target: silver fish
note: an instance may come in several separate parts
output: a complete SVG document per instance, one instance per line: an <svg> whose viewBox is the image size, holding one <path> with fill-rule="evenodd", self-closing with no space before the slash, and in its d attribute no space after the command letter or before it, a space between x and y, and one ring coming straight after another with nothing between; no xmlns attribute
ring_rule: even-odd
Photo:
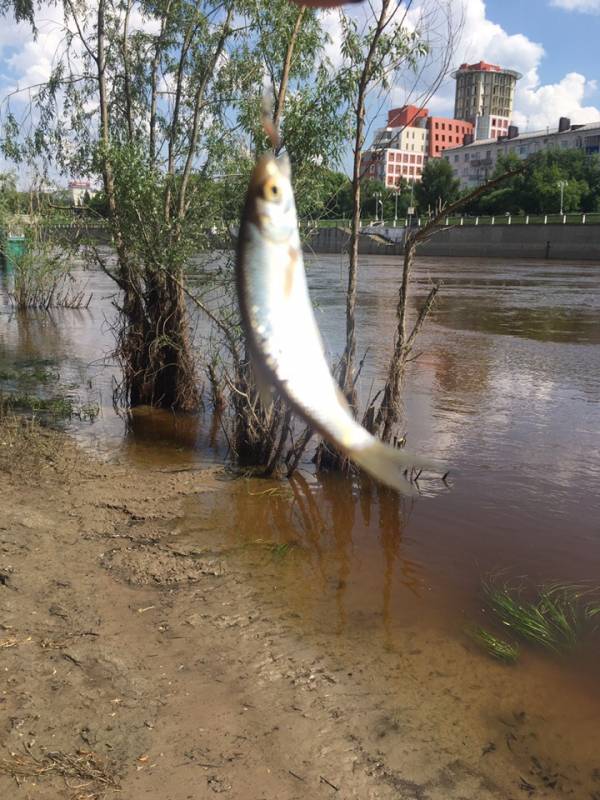
<svg viewBox="0 0 600 800"><path fill-rule="evenodd" d="M407 468L432 465L404 451L385 444L374 437L356 421L346 400L330 372L309 295L304 267L288 157L266 154L259 159L251 177L239 233L236 266L236 282L241 315L256 379L262 396L273 386L282 394L298 415L354 462L384 485L408 493L414 492L404 473Z"/></svg>

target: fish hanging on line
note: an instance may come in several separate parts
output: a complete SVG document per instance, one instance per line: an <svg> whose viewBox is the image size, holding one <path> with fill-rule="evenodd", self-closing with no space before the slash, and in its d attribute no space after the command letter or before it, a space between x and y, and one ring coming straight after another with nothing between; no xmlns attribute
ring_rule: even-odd
<svg viewBox="0 0 600 800"><path fill-rule="evenodd" d="M433 467L432 463L384 443L373 436L355 420L349 405L329 369L308 291L291 180L290 162L286 154L276 158L271 152L259 157L251 177L239 232L236 263L236 283L241 316L257 385L263 402L270 403L272 386L278 390L298 415L356 464L386 486L408 493L415 493L405 474L408 469ZM264 121L265 129L277 149L280 140L269 119Z"/></svg>

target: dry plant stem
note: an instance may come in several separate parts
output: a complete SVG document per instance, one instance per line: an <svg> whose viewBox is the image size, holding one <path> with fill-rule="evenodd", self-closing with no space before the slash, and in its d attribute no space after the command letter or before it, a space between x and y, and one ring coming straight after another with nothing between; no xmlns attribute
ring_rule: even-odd
<svg viewBox="0 0 600 800"><path fill-rule="evenodd" d="M445 207L441 207L428 223L413 234L408 234L405 242L402 279L399 291L397 311L397 326L393 351L388 370L388 375L379 407L376 413L370 431L387 443L391 440L394 428L400 416L400 403L402 386L406 365L410 358L415 341L434 303L439 287L434 284L419 312L415 323L409 334L407 330L406 319L408 307L408 293L412 268L418 245L428 239L444 226L445 218L483 194L525 170L524 166L502 175L478 187L466 196ZM369 419L370 408L366 410L365 420ZM374 418L371 412L370 419Z"/></svg>
<svg viewBox="0 0 600 800"><path fill-rule="evenodd" d="M270 458L265 471L266 476L272 475L276 470L281 459L286 440L288 436L292 417L292 410L288 407L285 412L278 440L277 445Z"/></svg>
<svg viewBox="0 0 600 800"><path fill-rule="evenodd" d="M222 27L220 38L196 91L193 103L193 122L188 151L183 172L179 196L178 217L180 223L187 211L186 202L186 194L194 158L197 146L200 127L200 114L204 107L205 96L209 81L224 50L225 45L230 33L230 26L234 11L234 4L230 3L228 8L227 15Z"/></svg>
<svg viewBox="0 0 600 800"><path fill-rule="evenodd" d="M356 105L356 126L354 146L353 173L353 206L351 232L349 248L349 264L346 303L346 344L340 370L340 384L351 405L355 404L355 393L353 381L354 362L356 350L356 325L355 314L358 274L358 250L360 234L362 149L364 142L364 136L367 92L372 63L375 57L379 40L384 30L388 13L392 0L383 0L374 33L361 74L358 89Z"/></svg>
<svg viewBox="0 0 600 800"><path fill-rule="evenodd" d="M286 477L290 478L296 470L302 456L305 451L308 444L314 433L314 430L309 426L307 426L294 446L288 455L288 468L286 473Z"/></svg>
<svg viewBox="0 0 600 800"><path fill-rule="evenodd" d="M273 126L275 131L279 130L281 119L286 97L293 55L296 43L302 24L306 9L306 6L301 6L295 24L292 34L288 43L282 76L275 104L273 119Z"/></svg>

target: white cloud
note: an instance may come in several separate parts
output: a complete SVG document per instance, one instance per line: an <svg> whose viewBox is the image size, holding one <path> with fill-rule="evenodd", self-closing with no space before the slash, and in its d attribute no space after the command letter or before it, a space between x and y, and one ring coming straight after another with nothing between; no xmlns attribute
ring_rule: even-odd
<svg viewBox="0 0 600 800"><path fill-rule="evenodd" d="M0 96L4 96L7 92L44 82L49 78L58 53L64 44L65 29L62 10L57 6L44 7L36 19L38 33L35 39L28 23L16 23L14 19L7 15L4 19L0 35L0 60L3 65L3 72L0 76Z"/></svg>
<svg viewBox="0 0 600 800"><path fill-rule="evenodd" d="M520 90L517 107L513 116L514 122L523 128L534 129L541 129L547 126L555 129L559 116L569 117L573 123L591 122L600 120L600 111L597 107L583 105L583 101L587 93L595 90L595 82L586 80L584 76L576 72L566 74L557 84L526 86Z"/></svg>
<svg viewBox="0 0 600 800"><path fill-rule="evenodd" d="M600 14L600 0L551 0L551 5L569 11L574 11L584 13Z"/></svg>
<svg viewBox="0 0 600 800"><path fill-rule="evenodd" d="M554 84L542 84L540 77L540 67L544 58L549 57L541 43L533 41L521 33L509 33L501 26L488 18L485 0L463 0L464 26L461 41L455 53L454 64L483 60L516 70L522 74L522 78L518 81L515 98L514 121L524 129L557 128L559 116L569 116L574 124L600 120L600 108L584 100L596 92L596 82L576 72L570 72ZM452 115L454 103L454 80L448 79L428 105L437 113ZM580 0L579 5L600 6L600 0ZM577 4L577 0L560 0L565 3ZM393 100L403 102L398 92Z"/></svg>

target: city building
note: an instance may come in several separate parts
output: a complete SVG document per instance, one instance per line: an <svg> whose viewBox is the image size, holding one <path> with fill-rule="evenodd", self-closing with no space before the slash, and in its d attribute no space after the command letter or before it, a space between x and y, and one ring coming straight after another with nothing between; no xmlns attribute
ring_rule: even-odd
<svg viewBox="0 0 600 800"><path fill-rule="evenodd" d="M363 154L363 170L365 177L380 180L390 189L400 184L401 179L412 182L419 181L428 158L439 157L448 148L459 146L464 143L466 137L473 135L474 126L466 121L429 116L428 109L409 105L388 111L387 126L376 132L370 149Z"/></svg>
<svg viewBox="0 0 600 800"><path fill-rule="evenodd" d="M382 181L389 189L399 184L401 179L413 182L419 181L428 158L437 158L446 154L449 149L468 145L472 140L487 142L516 135L516 129L511 126L511 120L516 82L521 76L518 72L482 61L472 64L463 64L453 73L456 83L454 119L430 116L428 109L409 105L389 110L386 127L376 131L371 147L364 155L364 175Z"/></svg>
<svg viewBox="0 0 600 800"><path fill-rule="evenodd" d="M512 114L516 82L522 76L518 72L482 61L472 64L463 63L452 75L456 81L454 115L456 119L468 121L474 126L474 139L493 139L507 134Z"/></svg>
<svg viewBox="0 0 600 800"><path fill-rule="evenodd" d="M520 134L516 126L510 126L508 134L503 137L477 141L463 145L443 154L450 164L456 177L458 177L463 187L474 187L486 181L494 172L499 156L513 154L522 159L526 158L544 150L559 149L581 149L588 155L600 153L600 121L583 125L571 125L569 118L561 117L557 130L547 130Z"/></svg>
<svg viewBox="0 0 600 800"><path fill-rule="evenodd" d="M98 192L92 186L91 182L88 180L71 180L68 184L67 194L70 201L74 206L81 206L85 204L86 198L91 199Z"/></svg>

